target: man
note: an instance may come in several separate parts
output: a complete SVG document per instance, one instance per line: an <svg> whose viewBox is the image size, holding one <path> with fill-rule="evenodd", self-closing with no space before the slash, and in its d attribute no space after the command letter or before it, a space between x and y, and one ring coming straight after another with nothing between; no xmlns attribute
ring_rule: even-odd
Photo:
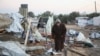
<svg viewBox="0 0 100 56"><path fill-rule="evenodd" d="M60 19L56 20L56 22L52 28L52 35L54 38L55 44L55 48L56 52L62 51L63 47L64 49L64 44L66 32L66 28L64 24L60 22L62 21L58 20Z"/></svg>

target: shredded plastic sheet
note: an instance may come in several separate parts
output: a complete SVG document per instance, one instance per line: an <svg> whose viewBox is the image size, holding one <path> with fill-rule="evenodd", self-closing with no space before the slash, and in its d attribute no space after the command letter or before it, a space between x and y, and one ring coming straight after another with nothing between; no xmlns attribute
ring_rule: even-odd
<svg viewBox="0 0 100 56"><path fill-rule="evenodd" d="M24 30L22 26L21 25L22 21L21 23L23 17L24 16L22 16L18 13L14 13L10 15L12 17L13 21L9 28L5 29L9 32L12 32L17 33L25 31Z"/></svg>
<svg viewBox="0 0 100 56"><path fill-rule="evenodd" d="M18 45L21 45L17 42L9 41L5 42L0 42L0 46L2 49L2 53L3 55L12 56L29 56L29 55L25 53L25 51L21 48L22 47Z"/></svg>

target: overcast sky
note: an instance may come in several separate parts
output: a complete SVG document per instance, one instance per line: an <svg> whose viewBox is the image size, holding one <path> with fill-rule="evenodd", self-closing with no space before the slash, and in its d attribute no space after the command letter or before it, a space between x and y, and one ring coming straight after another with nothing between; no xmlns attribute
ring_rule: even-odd
<svg viewBox="0 0 100 56"><path fill-rule="evenodd" d="M39 14L44 12L45 11L50 11L54 13L55 14L64 13L62 14L67 14L73 11L78 11L82 13L91 13L95 11L94 8L94 2L95 0L6 0L0 0L0 11L1 13L10 12L10 13L13 12L18 12L20 5L21 4L28 4L28 11L32 11L36 14ZM97 1L97 7L99 13L100 11L100 0L97 0L95 1Z"/></svg>

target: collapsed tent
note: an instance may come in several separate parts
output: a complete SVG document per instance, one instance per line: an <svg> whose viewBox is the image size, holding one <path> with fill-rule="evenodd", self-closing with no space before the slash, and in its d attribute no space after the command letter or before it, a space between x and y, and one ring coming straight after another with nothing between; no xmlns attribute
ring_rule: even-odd
<svg viewBox="0 0 100 56"><path fill-rule="evenodd" d="M36 29L34 29L34 33L33 33L32 37L29 38L34 41L34 40L41 41L46 41L46 38L42 36L38 30ZM47 41L50 41L48 38Z"/></svg>
<svg viewBox="0 0 100 56"><path fill-rule="evenodd" d="M0 14L0 29L2 29L6 28L11 24L13 20L6 14Z"/></svg>
<svg viewBox="0 0 100 56"><path fill-rule="evenodd" d="M100 38L100 32L91 32L90 34L90 38Z"/></svg>
<svg viewBox="0 0 100 56"><path fill-rule="evenodd" d="M10 15L12 17L13 21L11 25L9 25L11 26L6 29L8 33L9 32L12 32L17 33L21 32L21 34L24 30L22 26L21 25L23 18L23 16L18 13L14 13Z"/></svg>
<svg viewBox="0 0 100 56"><path fill-rule="evenodd" d="M75 41L80 42L81 42L86 45L90 47L93 47L93 43L92 42L89 38L85 37L85 36L82 32L78 32L74 30L68 30L70 31L66 34L70 36L69 37L70 42L73 42L75 38Z"/></svg>
<svg viewBox="0 0 100 56"><path fill-rule="evenodd" d="M67 31L66 34L66 35L70 37L74 37L78 35L79 32L72 29L71 29Z"/></svg>
<svg viewBox="0 0 100 56"><path fill-rule="evenodd" d="M44 28L42 31L45 33L46 31L47 35L51 35L51 31L54 21L53 22L53 17L42 17L44 18L40 18L39 21L38 26L36 27L40 28ZM45 35L46 34L44 34L44 35Z"/></svg>
<svg viewBox="0 0 100 56"><path fill-rule="evenodd" d="M22 49L19 42L8 41L6 42L0 42L0 50L1 48L0 52L0 56L30 56L24 52L26 51Z"/></svg>

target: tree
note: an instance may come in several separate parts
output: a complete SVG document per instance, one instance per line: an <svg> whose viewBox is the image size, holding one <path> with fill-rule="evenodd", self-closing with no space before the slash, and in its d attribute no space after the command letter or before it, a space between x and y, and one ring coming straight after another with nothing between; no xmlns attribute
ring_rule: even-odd
<svg viewBox="0 0 100 56"><path fill-rule="evenodd" d="M34 17L35 17L34 13L32 12L28 12L28 16L33 18Z"/></svg>
<svg viewBox="0 0 100 56"><path fill-rule="evenodd" d="M100 13L93 13L86 15L90 18L97 17L95 16L100 16Z"/></svg>
<svg viewBox="0 0 100 56"><path fill-rule="evenodd" d="M69 23L67 22L70 21L69 19L69 15L63 15L63 19L61 20L65 23Z"/></svg>
<svg viewBox="0 0 100 56"><path fill-rule="evenodd" d="M58 17L63 23L67 23L69 19L69 16L67 15L59 14Z"/></svg>
<svg viewBox="0 0 100 56"><path fill-rule="evenodd" d="M58 19L58 15L53 15L54 21L57 19Z"/></svg>
<svg viewBox="0 0 100 56"><path fill-rule="evenodd" d="M46 17L51 16L54 14L49 11L46 11L42 14L41 15L42 17Z"/></svg>
<svg viewBox="0 0 100 56"><path fill-rule="evenodd" d="M72 14L71 12L69 16L70 20L71 21L75 20L75 18L79 16L80 16L79 12L72 12Z"/></svg>

